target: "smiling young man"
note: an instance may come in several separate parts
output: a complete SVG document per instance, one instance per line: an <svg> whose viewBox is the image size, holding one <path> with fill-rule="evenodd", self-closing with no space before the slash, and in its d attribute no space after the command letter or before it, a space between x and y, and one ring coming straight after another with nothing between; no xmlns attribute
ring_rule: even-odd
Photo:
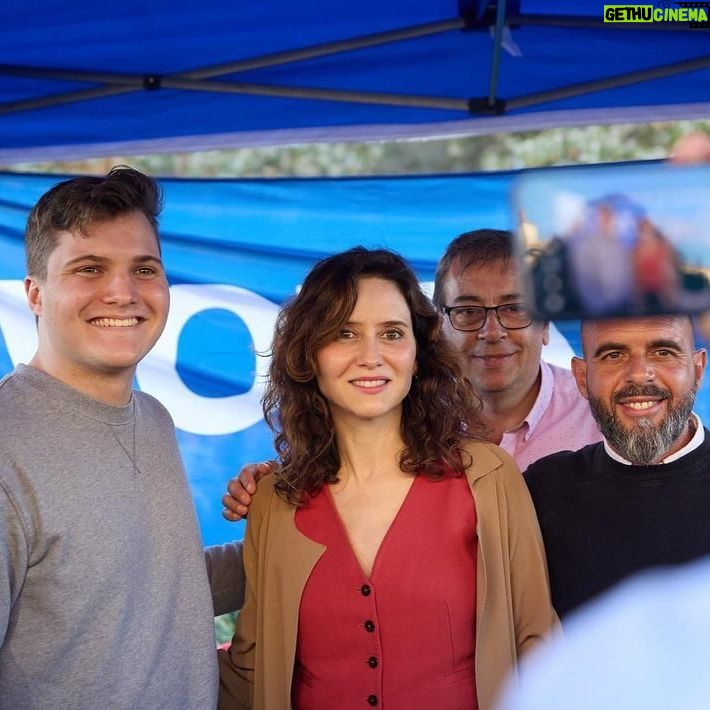
<svg viewBox="0 0 710 710"><path fill-rule="evenodd" d="M561 617L632 573L650 567L682 563L710 553L710 529L706 520L710 501L710 442L707 431L692 409L706 364L706 351L695 347L691 319L686 316L659 316L585 322L582 327L583 357L572 360L575 379L604 435L604 442L549 456L531 465L525 475L539 518L548 559L553 603Z"/></svg>
<svg viewBox="0 0 710 710"><path fill-rule="evenodd" d="M154 398L131 389L137 365L159 338L168 316L169 292L157 233L160 193L156 181L128 168L115 168L105 177L81 177L58 184L42 197L29 215L25 237L28 273L25 283L28 303L37 320L38 344L35 356L0 382L0 708L134 708L138 707L213 708L216 702L216 670L211 601L196 518L169 414Z"/></svg>

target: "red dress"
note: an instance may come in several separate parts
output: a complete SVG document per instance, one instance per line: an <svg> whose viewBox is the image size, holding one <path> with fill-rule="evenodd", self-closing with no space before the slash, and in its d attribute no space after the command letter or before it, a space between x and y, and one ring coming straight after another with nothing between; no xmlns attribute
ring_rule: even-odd
<svg viewBox="0 0 710 710"><path fill-rule="evenodd" d="M292 698L294 710L354 710L375 707L394 710L476 710L475 674L474 670L477 542L475 508L466 477L451 476L437 482L418 475L380 546L369 579L361 570L327 486L307 506L297 509L295 521L300 532L327 547L308 580L301 600Z"/></svg>

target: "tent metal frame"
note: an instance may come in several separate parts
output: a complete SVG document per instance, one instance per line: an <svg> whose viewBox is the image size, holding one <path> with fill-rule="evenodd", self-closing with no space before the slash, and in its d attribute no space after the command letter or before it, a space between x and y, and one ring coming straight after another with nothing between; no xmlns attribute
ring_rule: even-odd
<svg viewBox="0 0 710 710"><path fill-rule="evenodd" d="M479 18L462 17L332 42L166 75L92 71L0 64L0 75L16 77L95 84L99 86L15 101L0 103L0 115L40 109L140 91L157 91L163 89L238 94L445 110L474 115L503 115L507 111L595 92L710 68L710 54L693 59L620 74L517 97L503 98L497 96L504 28L528 25L598 29L611 27L599 19L549 15L525 15L506 11L506 0L499 0L487 7ZM452 31L489 31L493 27L493 46L488 96L463 98L415 95L384 92L343 90L230 81L220 81L219 77L268 67L281 66L301 61ZM671 23L655 23L653 31L662 32L691 30ZM636 25L624 25L623 29L647 29Z"/></svg>

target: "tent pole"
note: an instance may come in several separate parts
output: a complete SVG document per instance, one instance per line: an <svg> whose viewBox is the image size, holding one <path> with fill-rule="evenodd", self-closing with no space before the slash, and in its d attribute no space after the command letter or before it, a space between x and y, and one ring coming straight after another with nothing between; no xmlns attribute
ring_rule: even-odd
<svg viewBox="0 0 710 710"><path fill-rule="evenodd" d="M177 76L161 78L161 87L184 90L255 95L370 104L434 109L461 112L471 111L470 100L445 97L423 96L377 92L353 91L245 83L184 79ZM507 111L602 90L620 87L635 83L673 76L683 73L710 68L710 55L705 57L589 82L584 82L553 90L506 100L505 105ZM116 89L109 87L93 91L124 92L133 90L144 83L144 78L127 75L112 75L100 74L102 78L122 85ZM64 102L59 100L65 95L14 103L51 105ZM1 104L0 114L10 112L10 104Z"/></svg>
<svg viewBox="0 0 710 710"><path fill-rule="evenodd" d="M47 79L53 80L120 85L137 89L144 88L144 79L142 75L128 74L113 72L105 72L37 67L21 66L0 64L0 74L17 77Z"/></svg>
<svg viewBox="0 0 710 710"><path fill-rule="evenodd" d="M333 51L335 46L351 48L377 43L387 35L399 39L419 33L450 30L463 26L463 20L457 19L407 29L288 52L161 77L102 72L92 72L0 65L0 74L28 77L104 84L95 88L0 104L0 115L127 93L142 89L172 88L185 90L255 95L434 109L461 112L471 112L471 100L447 97L423 96L377 92L336 90L207 80L208 75L255 68L257 62L265 62L261 67L290 61L324 55ZM510 99L505 102L506 111L607 89L620 87L635 83L673 76L710 67L710 56L706 55L699 58L598 80L570 85L562 88ZM505 17L505 0L501 0L498 6L489 96L486 103L489 110L495 109L500 102L496 97L500 62L500 53ZM473 100L474 105L483 104L485 100ZM481 105L476 111L485 110Z"/></svg>
<svg viewBox="0 0 710 710"><path fill-rule="evenodd" d="M424 96L379 92L355 91L263 84L188 79L178 75L154 78L160 88L217 93L225 93L359 103L378 105L404 106L467 112L468 100L446 97ZM76 72L61 70L47 70L55 79L91 81L114 85L91 90L95 94L106 96L116 93L124 93L145 87L146 78L141 76L90 72ZM8 113L20 104L20 110L57 105L70 101L72 96L83 96L84 92L79 91L0 105L0 114ZM18 68L14 75L31 76L42 76L43 69ZM10 73L9 68L0 65L0 73Z"/></svg>
<svg viewBox="0 0 710 710"><path fill-rule="evenodd" d="M447 97L426 96L381 92L355 91L274 85L214 81L210 80L199 81L178 79L173 77L166 77L163 81L164 88L211 92L242 94L356 103L436 109L467 112L469 104L468 99L462 99Z"/></svg>
<svg viewBox="0 0 710 710"><path fill-rule="evenodd" d="M283 52L212 66L172 75L176 79L204 79L221 75L285 64L370 47L465 28L465 19L458 17L453 19L423 24L405 28ZM108 84L113 85L71 92L59 93L49 96L0 104L0 115L10 113L31 110L128 93L146 87L142 76L14 66L10 65L0 65L0 74L18 76Z"/></svg>
<svg viewBox="0 0 710 710"><path fill-rule="evenodd" d="M196 79L208 78L216 76L280 65L386 44L465 28L465 22L463 18L458 17L450 20L428 23L406 28L378 33L350 39L315 45L300 49L276 53L209 67L179 74L182 77Z"/></svg>
<svg viewBox="0 0 710 710"><path fill-rule="evenodd" d="M58 94L23 100L0 103L0 115L53 107L65 104L69 104L103 97L112 96L134 92L136 90L131 87L117 87L112 86L73 92L66 92Z"/></svg>
<svg viewBox="0 0 710 710"><path fill-rule="evenodd" d="M495 27L489 89L488 104L492 109L496 104L498 84L503 31L505 26L506 0L498 0L496 12L496 22Z"/></svg>
<svg viewBox="0 0 710 710"><path fill-rule="evenodd" d="M506 108L510 110L523 108L550 101L568 98L597 91L616 88L636 83L670 77L680 74L710 68L710 54L693 60L688 60L602 79L574 84L550 91L540 92L506 100Z"/></svg>

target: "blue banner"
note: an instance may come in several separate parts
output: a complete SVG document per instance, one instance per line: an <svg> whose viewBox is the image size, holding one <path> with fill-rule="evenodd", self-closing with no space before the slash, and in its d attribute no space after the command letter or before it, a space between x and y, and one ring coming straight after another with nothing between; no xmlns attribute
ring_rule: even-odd
<svg viewBox="0 0 710 710"><path fill-rule="evenodd" d="M308 180L163 180L165 207L161 222L162 247L171 291L171 314L162 338L137 369L136 386L160 399L173 414L206 545L242 536L244 527L223 521L220 502L226 483L244 463L273 457L272 434L263 422L260 402L274 323L280 304L294 293L313 264L323 256L357 245L395 249L410 261L424 284L430 289L436 262L450 240L463 231L484 227L509 229L515 225L507 194L513 173L421 177ZM62 178L55 176L1 174L0 189L0 375L31 358L36 346L35 321L25 303L23 237L26 215L41 194ZM565 367L578 343L576 323L558 324L544 357Z"/></svg>

